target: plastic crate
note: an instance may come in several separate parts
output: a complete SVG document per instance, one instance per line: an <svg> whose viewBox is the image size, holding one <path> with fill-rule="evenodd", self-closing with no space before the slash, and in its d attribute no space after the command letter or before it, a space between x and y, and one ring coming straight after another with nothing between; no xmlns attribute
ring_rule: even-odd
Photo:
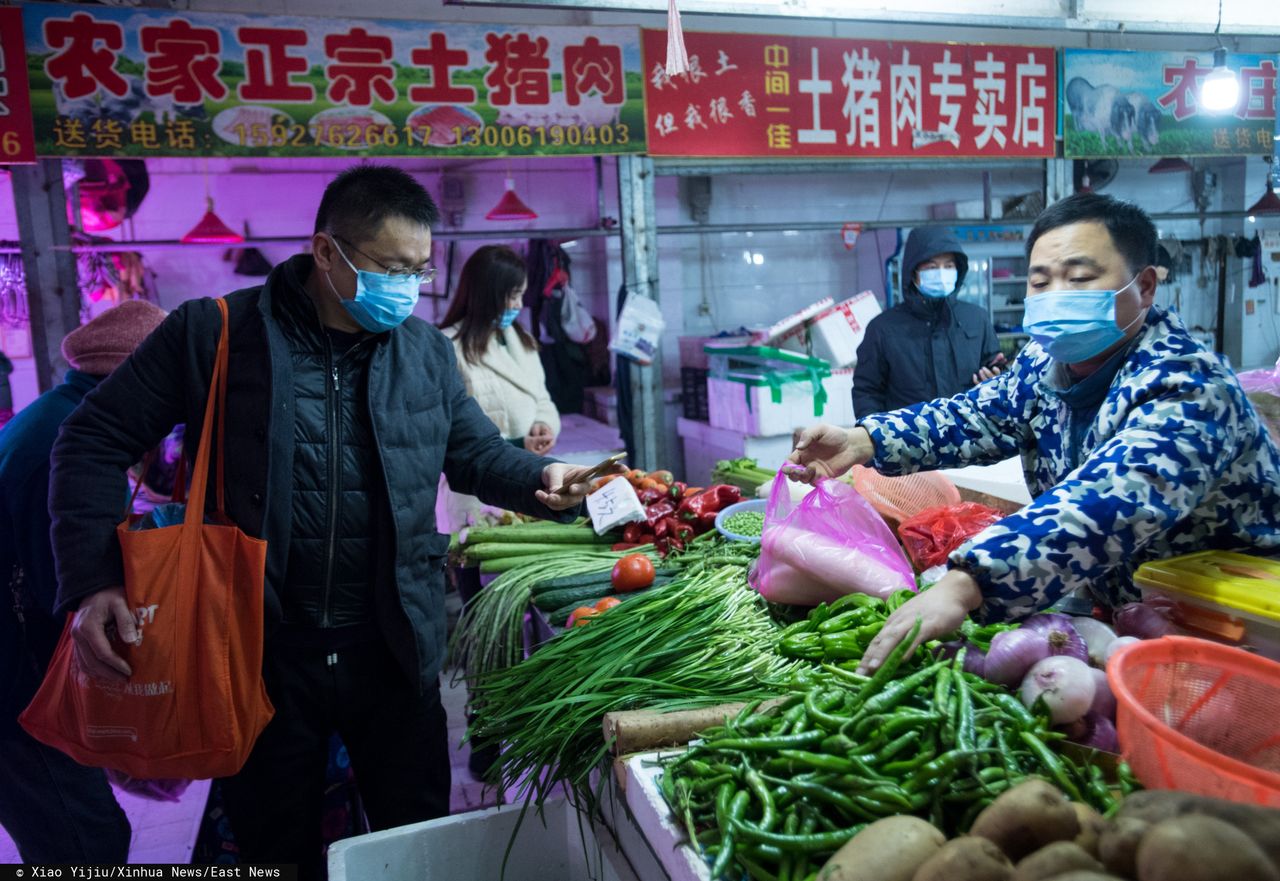
<svg viewBox="0 0 1280 881"><path fill-rule="evenodd" d="M1206 551L1143 564L1134 575L1135 585L1141 590L1144 601L1160 599L1172 602L1177 623L1197 635L1250 648L1267 657L1280 661L1280 560L1222 551Z"/></svg>
<svg viewBox="0 0 1280 881"><path fill-rule="evenodd" d="M709 419L708 406L708 389L707 382L710 370L703 368L681 367L681 392L682 414L684 418L699 421L705 422Z"/></svg>
<svg viewBox="0 0 1280 881"><path fill-rule="evenodd" d="M524 805L515 804L443 818L343 840L333 845L328 853L329 881L495 881L541 881L553 878L562 881L638 881L635 874L606 829L592 824L562 798L546 802L542 815L528 810L512 842ZM502 863L510 843L510 858L502 875Z"/></svg>
<svg viewBox="0 0 1280 881"><path fill-rule="evenodd" d="M1146 788L1183 790L1202 795L1280 808L1280 735L1276 734L1275 709L1280 703L1280 663L1207 640L1184 637L1165 637L1124 647L1108 662L1107 677L1117 701L1117 729L1123 755Z"/></svg>

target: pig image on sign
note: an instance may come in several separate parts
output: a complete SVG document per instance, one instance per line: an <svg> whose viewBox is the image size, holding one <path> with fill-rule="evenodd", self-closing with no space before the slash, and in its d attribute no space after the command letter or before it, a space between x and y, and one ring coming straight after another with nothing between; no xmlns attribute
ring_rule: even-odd
<svg viewBox="0 0 1280 881"><path fill-rule="evenodd" d="M1080 130L1096 133L1104 145L1111 136L1132 153L1134 136L1138 131L1137 110L1128 95L1123 94L1114 86L1106 85L1095 87L1082 77L1073 77L1067 84L1067 103L1076 126Z"/></svg>

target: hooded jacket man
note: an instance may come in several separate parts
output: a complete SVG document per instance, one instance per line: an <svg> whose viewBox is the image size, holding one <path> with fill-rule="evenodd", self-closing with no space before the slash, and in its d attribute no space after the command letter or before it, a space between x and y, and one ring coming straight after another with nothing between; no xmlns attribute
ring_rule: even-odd
<svg viewBox="0 0 1280 881"><path fill-rule="evenodd" d="M853 396L855 415L860 418L939 398L953 397L973 386L975 377L987 378L984 368L1001 351L988 313L980 307L958 300L957 292L964 284L969 262L956 235L945 227L915 227L907 238L903 262L903 301L870 321L857 354Z"/></svg>

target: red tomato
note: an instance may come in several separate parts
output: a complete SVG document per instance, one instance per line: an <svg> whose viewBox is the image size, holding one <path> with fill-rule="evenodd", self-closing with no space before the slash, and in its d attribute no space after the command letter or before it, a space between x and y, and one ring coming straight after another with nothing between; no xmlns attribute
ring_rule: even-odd
<svg viewBox="0 0 1280 881"><path fill-rule="evenodd" d="M590 606L580 606L573 611L569 617L565 626L569 628L581 626L589 622L589 619L599 614L600 611Z"/></svg>
<svg viewBox="0 0 1280 881"><path fill-rule="evenodd" d="M605 597L596 602L593 607L596 611L602 613L621 604L621 600L615 597Z"/></svg>
<svg viewBox="0 0 1280 881"><path fill-rule="evenodd" d="M655 571L653 564L645 554L630 554L620 559L615 565L612 571L611 582L614 589L620 593L636 591L649 587L654 583Z"/></svg>

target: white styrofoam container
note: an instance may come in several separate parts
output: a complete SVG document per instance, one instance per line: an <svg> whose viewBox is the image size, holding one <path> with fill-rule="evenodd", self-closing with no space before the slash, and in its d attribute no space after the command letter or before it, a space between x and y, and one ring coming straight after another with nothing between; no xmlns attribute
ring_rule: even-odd
<svg viewBox="0 0 1280 881"><path fill-rule="evenodd" d="M547 801L541 818L534 810L526 812L503 877L501 865L524 805L514 804L453 816L346 839L335 843L328 852L329 881L497 881L501 876L506 881L639 881L626 859L617 848L608 830L591 824L564 799Z"/></svg>
<svg viewBox="0 0 1280 881"><path fill-rule="evenodd" d="M781 388L781 402L774 403L770 387L748 385L728 379L709 377L708 382L708 421L714 427L737 431L750 436L788 435L796 429L822 422L846 426L853 425L852 388L852 371L838 371L822 381L828 398L820 414L816 413L812 384L807 380L782 383Z"/></svg>
<svg viewBox="0 0 1280 881"><path fill-rule="evenodd" d="M846 367L856 362L858 348L863 339L867 325L882 311L879 302L871 291L865 291L838 304L815 318L808 326L813 356L826 361L833 367Z"/></svg>

